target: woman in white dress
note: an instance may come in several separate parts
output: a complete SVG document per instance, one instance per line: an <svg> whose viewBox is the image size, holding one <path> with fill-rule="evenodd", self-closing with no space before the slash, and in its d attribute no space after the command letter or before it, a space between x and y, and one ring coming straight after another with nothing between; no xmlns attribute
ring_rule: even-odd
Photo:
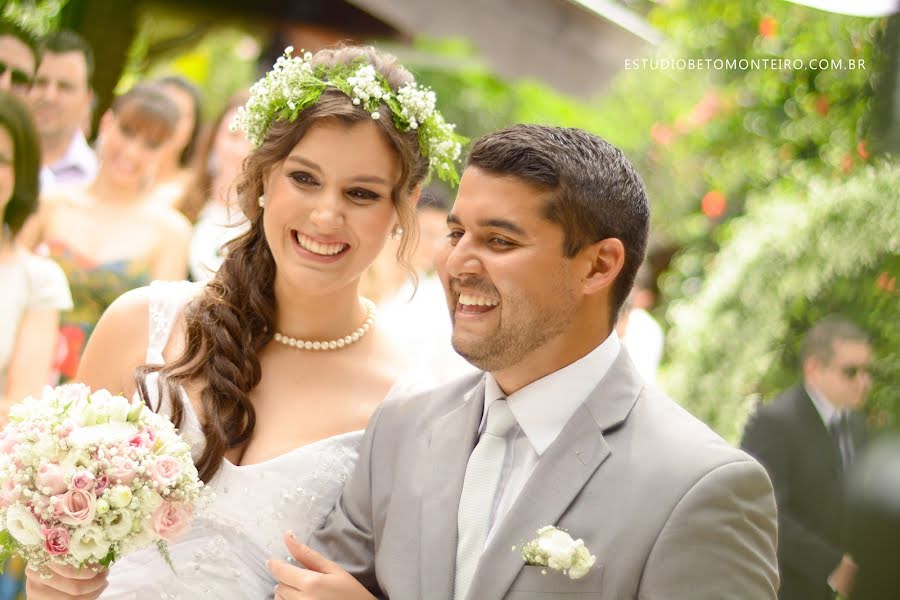
<svg viewBox="0 0 900 600"><path fill-rule="evenodd" d="M189 265L190 278L194 281L207 282L218 269L224 258L222 250L227 243L244 233L249 225L239 207L234 182L241 171L243 161L252 148L241 130L232 130L230 126L239 109L248 99L247 93L241 92L231 98L220 116L214 121L210 139L201 152L196 187L191 193L193 205L181 205L180 210L195 222L190 246Z"/></svg>
<svg viewBox="0 0 900 600"><path fill-rule="evenodd" d="M266 559L287 556L282 534L290 528L301 541L325 519L355 461L361 430L404 368L400 353L374 321L372 303L358 296L359 279L398 225L408 237L415 229L414 206L432 160L439 158L438 174L446 175L458 153L449 155L401 121L396 109L373 99L354 102L353 90L344 84L355 70L369 64L392 96L414 78L396 61L369 48L347 47L321 51L301 62L317 73L320 95L284 108L276 94L258 90L248 104L250 114L283 114L260 128L244 125L260 145L247 157L238 186L242 209L251 224L247 232L229 244L227 258L209 284L157 284L123 295L102 317L82 361L79 379L93 387L138 394L173 420L193 446L200 475L216 492L211 507L196 516L190 535L169 547L177 575L152 551L135 553L114 564L108 573L58 573L47 581L29 572L28 598L138 599L181 598L271 599L275 582L265 568ZM304 98L303 82L293 78L293 86L279 84L276 89Z"/></svg>
<svg viewBox="0 0 900 600"><path fill-rule="evenodd" d="M9 406L30 394L37 394L51 379L52 364L57 345L57 329L61 311L71 309L72 301L67 280L61 268L50 259L33 254L15 239L26 220L38 207L40 157L39 138L32 118L24 104L18 98L0 91L0 290L0 412L0 428L6 423Z"/></svg>

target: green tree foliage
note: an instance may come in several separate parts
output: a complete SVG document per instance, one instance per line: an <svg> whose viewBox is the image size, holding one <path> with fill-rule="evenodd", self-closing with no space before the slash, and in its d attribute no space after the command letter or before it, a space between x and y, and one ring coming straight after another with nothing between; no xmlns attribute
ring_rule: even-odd
<svg viewBox="0 0 900 600"><path fill-rule="evenodd" d="M679 298L697 292L709 260L728 236L727 220L743 213L747 196L770 187L803 186L810 178L823 176L837 183L872 158L870 109L884 56L879 53L887 21L834 14L783 1L747 2L712 1L699 4L677 0L653 8L647 16L670 40L656 59L703 59L713 66L702 70L643 70L624 74L600 108L617 117L614 122L628 122L643 135L611 135L635 161L645 178L654 207L654 231L662 243L681 249L672 271L661 283L667 298ZM717 61L745 59L752 68L716 68Z"/></svg>
<svg viewBox="0 0 900 600"><path fill-rule="evenodd" d="M696 414L728 438L736 439L755 400L782 390L799 379L797 352L802 334L825 315L838 313L853 319L873 335L876 361L869 410L874 426L881 427L900 424L900 399L895 392L900 384L900 286L896 285L900 274L900 203L896 202L900 184L900 164L880 161L877 165L863 168L836 186L826 175L814 178L805 189L786 192L777 189L751 198L746 215L732 222L730 239L717 256L702 291L693 300L676 303L669 312L675 326L670 333L670 362L662 385Z"/></svg>
<svg viewBox="0 0 900 600"><path fill-rule="evenodd" d="M41 37L58 28L62 11L69 0L7 0L4 4L2 12L3 17L17 23L28 32L37 37Z"/></svg>

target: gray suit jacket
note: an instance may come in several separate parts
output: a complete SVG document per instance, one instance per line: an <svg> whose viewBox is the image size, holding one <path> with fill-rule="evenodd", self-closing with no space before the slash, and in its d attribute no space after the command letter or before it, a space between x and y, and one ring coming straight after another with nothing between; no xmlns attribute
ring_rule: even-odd
<svg viewBox="0 0 900 600"><path fill-rule="evenodd" d="M547 449L506 518L502 521L479 562L470 591L470 600L582 599L749 600L775 599L778 585L776 558L776 510L773 489L764 469L750 457L730 445L656 389L644 385L624 348L603 380L571 418L557 440ZM470 377L420 395L387 399L372 418L362 442L359 461L337 505L309 544L347 569L377 596L398 600L452 600L459 500L468 458L475 445L484 402L484 376ZM584 578L573 581L561 573L525 565L517 549L536 536L536 530L551 523L569 531L574 538L582 538L597 562Z"/></svg>

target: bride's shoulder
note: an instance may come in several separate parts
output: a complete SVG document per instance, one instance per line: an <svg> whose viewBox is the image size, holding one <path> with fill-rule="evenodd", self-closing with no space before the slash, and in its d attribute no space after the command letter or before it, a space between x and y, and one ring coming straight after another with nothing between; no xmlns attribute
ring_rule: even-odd
<svg viewBox="0 0 900 600"><path fill-rule="evenodd" d="M149 295L148 288L139 288L128 292L116 299L104 312L91 335L80 362L76 380L86 383L93 388L105 388L114 393L124 392L129 395L133 392L132 375L135 368L143 364L149 337L148 318Z"/></svg>

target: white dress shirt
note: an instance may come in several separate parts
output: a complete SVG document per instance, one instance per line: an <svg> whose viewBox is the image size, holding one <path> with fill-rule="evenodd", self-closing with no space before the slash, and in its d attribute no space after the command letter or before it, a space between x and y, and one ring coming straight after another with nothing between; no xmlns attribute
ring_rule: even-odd
<svg viewBox="0 0 900 600"><path fill-rule="evenodd" d="M808 384L804 384L804 388L812 401L824 424L829 431L832 424L836 419L840 418L842 411L838 409L829 401L815 388Z"/></svg>
<svg viewBox="0 0 900 600"><path fill-rule="evenodd" d="M88 184L95 178L98 168L98 161L93 150L88 144L81 130L76 130L64 155L57 161L51 165L42 166L40 172L40 182L42 189L55 186L82 185Z"/></svg>
<svg viewBox="0 0 900 600"><path fill-rule="evenodd" d="M662 328L648 312L639 308L634 308L629 312L626 327L620 342L628 349L631 358L642 377L648 382L653 383L661 360L664 348L664 334Z"/></svg>
<svg viewBox="0 0 900 600"><path fill-rule="evenodd" d="M614 330L605 341L585 356L569 365L538 380L507 396L490 373L486 374L484 410L478 435L484 432L488 408L493 401L505 397L518 424L507 438L507 448L497 494L495 498L486 544L490 541L499 524L510 510L543 454L559 435L568 421L606 374L619 353L621 345L617 334Z"/></svg>

